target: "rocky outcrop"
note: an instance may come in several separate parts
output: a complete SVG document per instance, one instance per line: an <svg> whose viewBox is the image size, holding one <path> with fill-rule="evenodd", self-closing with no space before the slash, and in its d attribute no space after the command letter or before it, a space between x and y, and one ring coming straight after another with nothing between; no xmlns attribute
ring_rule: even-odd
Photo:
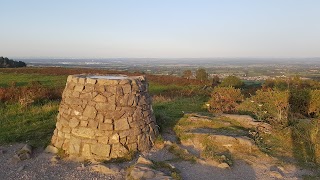
<svg viewBox="0 0 320 180"><path fill-rule="evenodd" d="M52 139L52 145L65 151L66 154L76 157L82 157L86 159L101 159L106 160L125 156L131 151L144 151L149 149L152 145L158 132L151 104L151 98L148 93L148 84L143 76L130 77L122 76L99 76L71 75L67 78L67 83L63 93L55 130Z"/></svg>
<svg viewBox="0 0 320 180"><path fill-rule="evenodd" d="M232 119L234 121L235 121L241 125L242 127L254 129L258 131L263 133L270 134L272 130L272 128L270 124L258 121L257 121L250 116L246 115L228 114L223 114L220 116L223 116Z"/></svg>
<svg viewBox="0 0 320 180"><path fill-rule="evenodd" d="M149 160L143 157L139 157L139 158L135 164L130 168L128 170L127 178L125 179L131 179L138 180L143 179L162 180L170 180L174 179L172 177L167 175L160 171L156 170L150 167L154 164Z"/></svg>

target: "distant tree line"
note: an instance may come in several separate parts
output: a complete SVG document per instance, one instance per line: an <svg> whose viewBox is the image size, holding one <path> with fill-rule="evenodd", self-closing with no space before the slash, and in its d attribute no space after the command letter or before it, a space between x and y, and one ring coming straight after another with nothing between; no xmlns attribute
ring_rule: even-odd
<svg viewBox="0 0 320 180"><path fill-rule="evenodd" d="M26 63L25 63L21 61L16 61L9 59L6 57L0 57L0 68L11 68L22 67L26 67Z"/></svg>

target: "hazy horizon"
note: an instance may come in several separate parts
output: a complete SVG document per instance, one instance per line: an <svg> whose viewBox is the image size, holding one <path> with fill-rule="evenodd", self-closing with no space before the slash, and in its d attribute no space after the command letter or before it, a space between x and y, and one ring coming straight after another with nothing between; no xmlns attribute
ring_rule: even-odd
<svg viewBox="0 0 320 180"><path fill-rule="evenodd" d="M157 58L166 58L171 59L180 58L320 58L320 26L318 22L320 18L320 1L308 0L303 1L295 0L289 0L251 1L247 0L235 1L211 1L207 0L191 1L171 1L167 0L161 1L150 1L144 0L134 1L102 1L98 0L90 1L42 1L38 0L24 1L13 0L1 2L0 18L2 26L0 33L0 56L12 58Z"/></svg>

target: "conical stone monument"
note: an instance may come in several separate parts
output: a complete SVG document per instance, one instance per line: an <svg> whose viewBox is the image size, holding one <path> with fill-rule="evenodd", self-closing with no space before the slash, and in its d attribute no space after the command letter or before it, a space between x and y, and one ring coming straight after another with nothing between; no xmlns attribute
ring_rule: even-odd
<svg viewBox="0 0 320 180"><path fill-rule="evenodd" d="M152 108L151 96L148 93L148 84L144 76L106 75L107 76L95 75L70 75L67 80L66 86L63 93L53 137L51 141L52 145L59 149L61 149L70 156L86 159L107 160L114 158L123 157L131 151L144 151L151 148L158 133L158 130Z"/></svg>

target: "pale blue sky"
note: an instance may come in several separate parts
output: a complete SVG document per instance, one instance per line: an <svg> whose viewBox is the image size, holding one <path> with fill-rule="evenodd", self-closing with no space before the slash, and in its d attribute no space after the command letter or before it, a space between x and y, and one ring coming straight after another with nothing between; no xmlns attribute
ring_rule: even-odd
<svg viewBox="0 0 320 180"><path fill-rule="evenodd" d="M15 57L42 57L113 58L117 57L138 58L154 57L158 58L209 57L320 57L320 0L314 0L181 0L59 0L0 0L0 56Z"/></svg>

